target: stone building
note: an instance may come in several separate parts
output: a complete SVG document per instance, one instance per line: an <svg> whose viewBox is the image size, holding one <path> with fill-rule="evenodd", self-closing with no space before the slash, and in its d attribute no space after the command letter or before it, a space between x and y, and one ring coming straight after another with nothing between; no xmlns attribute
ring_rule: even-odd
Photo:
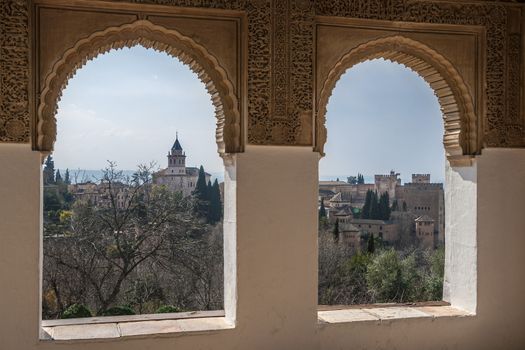
<svg viewBox="0 0 525 350"><path fill-rule="evenodd" d="M367 191L370 190L374 191L376 188L376 184L351 184L347 182L341 181L319 181L319 196L329 201L336 195L339 193L341 194L341 198L344 202L349 204L361 208L364 204L365 200ZM335 199L339 199L336 196Z"/></svg>
<svg viewBox="0 0 525 350"><path fill-rule="evenodd" d="M373 235L382 239L387 244L395 242L398 238L398 225L392 221L363 219L353 219L351 222L353 226L357 227L361 232L369 235Z"/></svg>
<svg viewBox="0 0 525 350"><path fill-rule="evenodd" d="M434 230L435 220L431 218L427 215L423 215L415 219L415 223L416 237L419 242L421 247L428 248L433 248L435 245L435 232Z"/></svg>
<svg viewBox="0 0 525 350"><path fill-rule="evenodd" d="M366 194L369 190L381 193L387 192L389 193L391 204L394 199L396 194L396 188L401 185L401 180L398 173L391 171L390 174L384 175L374 175L374 183L366 183L360 184L341 181L319 181L319 192L321 196L333 198L334 195L340 193L345 202L349 202L349 205L355 206L360 208L364 205Z"/></svg>
<svg viewBox="0 0 525 350"><path fill-rule="evenodd" d="M340 228L338 240L339 244L343 245L357 251L361 250L361 246L363 242L363 235L360 229L350 223L349 224L341 225Z"/></svg>
<svg viewBox="0 0 525 350"><path fill-rule="evenodd" d="M430 183L430 175L425 175L413 174L411 183L406 183L396 189L396 197L399 205L406 202L407 211L419 216L425 215L433 219L435 222L434 228L437 236L438 242L444 243L445 221L444 188L442 183Z"/></svg>
<svg viewBox="0 0 525 350"><path fill-rule="evenodd" d="M444 191L442 183L430 183L430 174L412 174L412 182L402 184L399 173L391 170L390 174L382 175L374 175L374 184L355 184L339 181L319 181L319 198L324 200L328 213L333 208L340 209L347 206L351 207L360 208L364 205L367 190L375 191L379 194L387 192L389 195L391 205L394 201L397 201L399 211L402 211L405 205L408 212L417 217L425 215L433 219L435 223L434 227L435 231L435 235L438 243L444 243L444 237L445 214L444 207ZM401 232L394 234L389 234L387 241L397 240L401 236ZM405 226L404 223L395 229L399 229ZM415 221L411 221L411 225L415 225Z"/></svg>
<svg viewBox="0 0 525 350"><path fill-rule="evenodd" d="M93 206L103 207L107 208L114 207L121 210L126 208L129 203L130 198L129 193L129 186L121 182L112 182L111 187L103 181L96 183L89 181L86 182L78 183L68 185L68 190L74 196L75 200L83 201Z"/></svg>
<svg viewBox="0 0 525 350"><path fill-rule="evenodd" d="M167 156L168 160L168 167L153 174L153 184L166 186L170 190L174 192L180 192L185 197L190 196L195 189L198 178L199 168L186 166L186 155L178 139L178 134L174 143L170 151ZM211 175L205 172L206 183L210 182Z"/></svg>
<svg viewBox="0 0 525 350"><path fill-rule="evenodd" d="M401 179L399 178L400 174L392 170L389 175L375 175L374 178L375 182L375 186L374 190L380 194L388 192L391 204L396 197L396 191L399 186L401 186Z"/></svg>

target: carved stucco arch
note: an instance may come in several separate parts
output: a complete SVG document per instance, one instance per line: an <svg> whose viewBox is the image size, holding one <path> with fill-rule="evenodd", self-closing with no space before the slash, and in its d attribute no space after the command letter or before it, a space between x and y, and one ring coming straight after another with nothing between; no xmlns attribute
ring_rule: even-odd
<svg viewBox="0 0 525 350"><path fill-rule="evenodd" d="M397 35L378 39L360 45L343 55L330 71L322 86L319 97L316 121L315 150L324 155L324 146L327 136L327 131L325 126L327 105L338 80L349 69L359 63L369 60L381 58L404 65L417 73L430 85L438 99L444 120L444 133L443 142L447 157L452 162L457 164L469 158L464 156L474 155L479 152L477 144L477 120L471 96L466 85L455 67L443 56L434 50L419 42L402 36Z"/></svg>
<svg viewBox="0 0 525 350"><path fill-rule="evenodd" d="M51 72L47 75L37 111L36 136L36 143L35 148L46 154L52 151L56 136L56 116L57 106L63 90L66 86L69 79L88 61L112 49L116 49L138 45L164 52L173 57L178 59L192 70L204 84L211 97L217 119L216 138L219 154L223 156L229 153L243 152L241 129L241 119L238 98L224 68L221 67L217 59L202 46L177 31L158 26L146 20L139 20L132 23L116 27L110 27L102 31L93 33L88 37L80 40L71 48L65 51L61 58L54 64Z"/></svg>

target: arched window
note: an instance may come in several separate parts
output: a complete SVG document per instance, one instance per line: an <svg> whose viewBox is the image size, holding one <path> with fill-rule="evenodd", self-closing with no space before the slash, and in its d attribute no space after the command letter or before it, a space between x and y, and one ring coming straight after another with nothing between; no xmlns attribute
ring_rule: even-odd
<svg viewBox="0 0 525 350"><path fill-rule="evenodd" d="M112 50L89 61L70 79L59 104L56 117L57 135L53 153L46 159L43 170L44 184L44 218L42 314L44 319L57 318L223 309L223 196L219 185L224 179L223 161L217 153L215 109L205 85L189 67L170 55L140 46L118 50ZM179 176L170 176L169 166L184 163L165 154L181 147L188 156L187 174L181 169ZM184 176L199 178L195 191L184 185L187 181ZM203 273L213 277L203 279Z"/></svg>
<svg viewBox="0 0 525 350"><path fill-rule="evenodd" d="M337 229L329 225L320 225L319 240L320 251L319 262L319 304L365 304L383 302L415 302L433 300L442 300L444 263L442 251L445 243L444 219L445 150L443 146L444 124L439 101L431 87L419 74L398 63L382 59L374 59L353 65L341 76L333 90L326 111L326 144L324 148L325 157L320 161L320 191L326 190L330 180L337 178L349 178L347 183L336 190L356 193L347 208L355 213L349 223L359 227L361 222L382 229L382 225L388 223L388 246L383 240L383 231L361 232L363 239L359 249L341 249L341 245L332 243L331 232ZM437 222L436 249L422 241L423 233L415 234L421 210ZM436 188L416 185L411 174L431 173L432 182L441 183ZM408 286L400 282L383 280L397 269L399 274L414 282ZM343 277L347 284L336 283L342 271L363 271ZM441 286L428 292L431 287L423 284L425 280L440 281ZM438 270L429 268L437 258L442 266ZM426 204L430 202L438 209L434 214ZM425 277L416 283L415 275ZM408 264L413 260L418 264Z"/></svg>

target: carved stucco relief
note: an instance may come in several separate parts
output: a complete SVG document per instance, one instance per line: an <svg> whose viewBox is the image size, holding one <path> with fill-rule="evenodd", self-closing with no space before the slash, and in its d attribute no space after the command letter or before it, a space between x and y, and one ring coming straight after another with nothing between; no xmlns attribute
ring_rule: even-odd
<svg viewBox="0 0 525 350"><path fill-rule="evenodd" d="M484 122L484 145L500 147L525 146L524 127L520 112L519 76L520 68L521 41L519 33L510 33L508 27L508 6L494 2L472 3L435 2L416 0L233 0L146 0L125 1L115 0L111 2L134 2L142 4L156 4L202 8L229 9L245 11L248 17L248 142L255 144L313 144L312 135L313 76L314 24L316 15L426 23L481 25L487 29L487 52L486 89L487 111ZM28 5L26 0L5 0L1 2L0 21L0 142L29 142L30 137L29 92L29 52Z"/></svg>
<svg viewBox="0 0 525 350"><path fill-rule="evenodd" d="M220 154L242 152L241 133L241 125L238 99L234 92L233 84L229 81L226 73L217 60L203 47L174 30L169 30L145 20L139 20L133 23L105 29L78 41L75 46L67 50L55 64L51 72L47 75L37 111L37 149L46 152L52 151L56 136L56 121L55 117L58 100L70 77L87 61L109 50L140 44L145 47L150 47L176 57L194 71L204 84L212 98L217 118L217 129L216 140Z"/></svg>
<svg viewBox="0 0 525 350"><path fill-rule="evenodd" d="M381 20L426 23L467 25L480 25L486 28L486 94L487 108L484 124L483 146L504 147L525 146L525 139L524 126L519 114L520 97L516 90L516 85L512 83L512 79L520 80L520 74L515 74L520 68L520 56L515 53L521 50L520 41L512 40L512 35L509 35L508 24L509 11L507 6L495 3L476 3L478 4L421 1L413 0L358 0L354 1L338 0L317 0L316 5L316 11L318 15Z"/></svg>
<svg viewBox="0 0 525 350"><path fill-rule="evenodd" d="M29 92L29 44L28 21L28 7L25 0L10 0L0 2L0 142L28 142L30 137Z"/></svg>
<svg viewBox="0 0 525 350"><path fill-rule="evenodd" d="M402 64L416 72L427 82L434 91L440 104L444 121L444 134L443 141L448 159L460 158L465 154L474 154L477 150L477 125L473 102L468 89L459 73L449 61L439 53L418 41L398 35L394 35L370 41L356 47L345 54L329 72L321 87L318 103L315 148L322 154L327 135L325 126L326 112L328 101L337 82L346 70L361 62L379 57Z"/></svg>

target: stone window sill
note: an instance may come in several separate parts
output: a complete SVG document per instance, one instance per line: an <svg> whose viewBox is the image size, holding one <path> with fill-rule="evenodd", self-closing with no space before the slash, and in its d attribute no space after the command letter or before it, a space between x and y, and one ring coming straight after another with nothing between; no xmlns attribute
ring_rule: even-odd
<svg viewBox="0 0 525 350"><path fill-rule="evenodd" d="M192 332L204 332L224 330L235 328L233 324L229 323L224 316L224 311L206 311L204 312L193 312L166 314L89 318L77 319L42 321L42 332L41 339L51 341L67 341L113 339L142 336L180 334Z"/></svg>
<svg viewBox="0 0 525 350"><path fill-rule="evenodd" d="M475 314L447 305L423 305L385 304L378 304L374 305L369 305L346 307L336 307L331 309L321 308L318 312L318 321L320 325L355 322L374 322L379 323L392 320L414 318L430 318L453 317L461 317L472 316Z"/></svg>

